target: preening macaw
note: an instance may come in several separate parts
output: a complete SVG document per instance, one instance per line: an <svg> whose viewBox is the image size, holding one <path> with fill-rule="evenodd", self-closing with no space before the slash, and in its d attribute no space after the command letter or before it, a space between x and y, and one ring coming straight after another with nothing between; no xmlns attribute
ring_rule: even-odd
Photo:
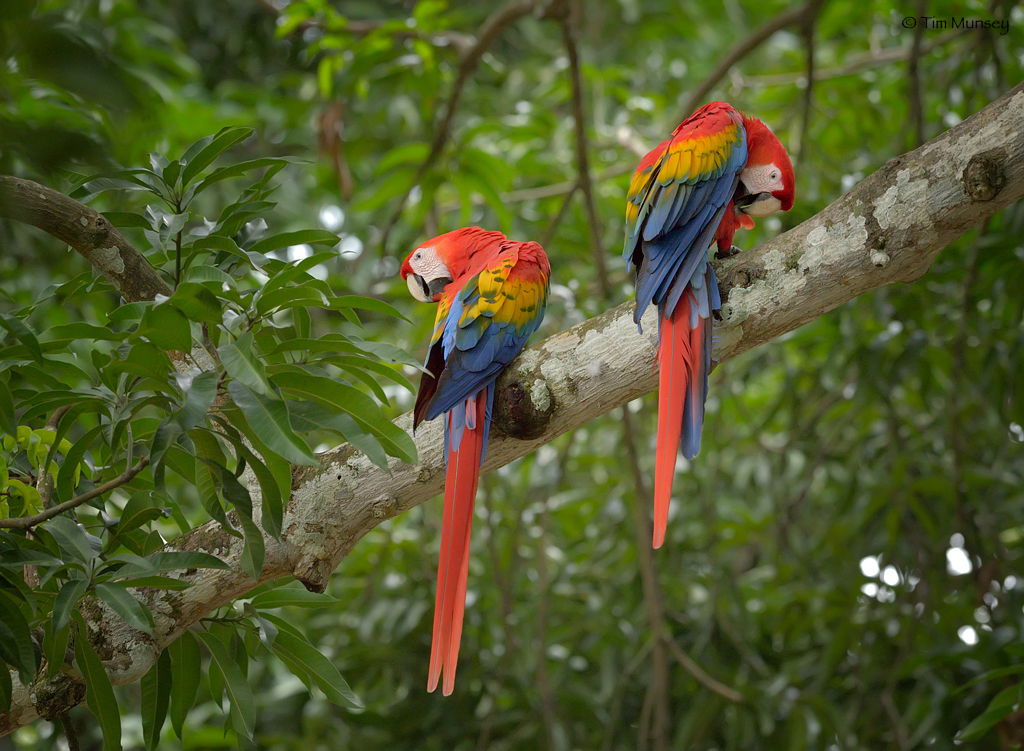
<svg viewBox="0 0 1024 751"><path fill-rule="evenodd" d="M400 271L413 297L421 302L439 302L431 343L414 410L414 429L422 422L444 414L446 473L441 547L427 691L434 691L443 672L443 694L448 696L453 689L465 607L472 517L481 464L485 452L492 415L495 381L503 370L517 356L543 319L549 291L550 262L539 243L508 240L502 233L471 227L450 232L423 243L407 257Z"/></svg>
<svg viewBox="0 0 1024 751"><path fill-rule="evenodd" d="M672 136L642 158L628 189L623 257L636 268L636 307L634 318L638 325L648 305L655 302L659 311L659 412L655 478L654 549L664 543L677 452L681 436L684 456L691 460L698 453L711 363L712 326L711 313L722 305L708 250L714 242L723 256L734 252L732 240L737 228L753 228L753 218L792 209L795 189L794 173L788 153L773 133L761 121L749 117L723 102L713 102L699 109L674 130Z"/></svg>

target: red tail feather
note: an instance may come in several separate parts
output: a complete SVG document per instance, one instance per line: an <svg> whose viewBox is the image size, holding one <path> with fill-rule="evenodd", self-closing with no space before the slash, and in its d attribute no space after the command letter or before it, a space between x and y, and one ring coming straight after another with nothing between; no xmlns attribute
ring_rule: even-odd
<svg viewBox="0 0 1024 751"><path fill-rule="evenodd" d="M431 652L428 677L428 691L435 691L443 671L443 695L450 695L453 690L465 608L470 540L475 497L478 485L486 416L486 396L482 393L467 402L467 411L474 410L476 415L468 415L458 451L449 451L447 464L441 546ZM451 427L451 414L446 417Z"/></svg>
<svg viewBox="0 0 1024 751"><path fill-rule="evenodd" d="M701 326L691 332L690 325L691 294L687 291L678 303L672 317L660 319L659 364L659 400L654 499L654 519L653 548L661 548L665 538L669 507L688 388L694 388L700 359L701 345Z"/></svg>

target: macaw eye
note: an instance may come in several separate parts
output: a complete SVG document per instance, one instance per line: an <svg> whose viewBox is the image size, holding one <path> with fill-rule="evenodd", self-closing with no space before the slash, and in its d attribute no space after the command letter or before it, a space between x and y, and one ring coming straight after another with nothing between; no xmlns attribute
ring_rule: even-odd
<svg viewBox="0 0 1024 751"><path fill-rule="evenodd" d="M418 251L419 252L416 252L414 256L414 260L420 260L422 256L422 253Z"/></svg>
<svg viewBox="0 0 1024 751"><path fill-rule="evenodd" d="M779 175L777 172L773 171L770 176L770 180L774 181L778 179Z"/></svg>

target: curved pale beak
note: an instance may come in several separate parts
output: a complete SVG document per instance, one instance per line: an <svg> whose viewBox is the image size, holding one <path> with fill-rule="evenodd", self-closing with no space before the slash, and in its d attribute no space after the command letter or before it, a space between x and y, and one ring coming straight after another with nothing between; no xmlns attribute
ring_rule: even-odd
<svg viewBox="0 0 1024 751"><path fill-rule="evenodd" d="M766 216L778 210L781 205L778 200L769 192L762 192L758 193L747 193L735 199L734 203L737 210L742 213L757 217ZM770 210L767 210L772 201L774 204Z"/></svg>
<svg viewBox="0 0 1024 751"><path fill-rule="evenodd" d="M428 280L418 274L413 273L406 277L407 285L411 295L417 300L421 302L436 302L437 300L444 291L445 287L453 281L450 277L444 276L436 277Z"/></svg>

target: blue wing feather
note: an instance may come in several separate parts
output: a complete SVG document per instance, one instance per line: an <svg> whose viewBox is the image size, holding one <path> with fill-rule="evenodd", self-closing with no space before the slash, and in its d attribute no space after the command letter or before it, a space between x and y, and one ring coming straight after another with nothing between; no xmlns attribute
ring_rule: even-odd
<svg viewBox="0 0 1024 751"><path fill-rule="evenodd" d="M704 274L700 261L709 257L707 252L727 205L734 193L747 156L745 132L741 131L743 137L731 150L724 164L711 176L691 182L679 180L663 185L658 182L660 162L653 166L648 189L643 195L640 213L635 225L627 229L624 251L624 258L632 259L638 248L641 252L643 261L637 270L635 322L639 322L649 304L658 304L663 316L671 316L686 287L698 273ZM706 305L715 311L721 306L717 288L709 297L705 296Z"/></svg>

